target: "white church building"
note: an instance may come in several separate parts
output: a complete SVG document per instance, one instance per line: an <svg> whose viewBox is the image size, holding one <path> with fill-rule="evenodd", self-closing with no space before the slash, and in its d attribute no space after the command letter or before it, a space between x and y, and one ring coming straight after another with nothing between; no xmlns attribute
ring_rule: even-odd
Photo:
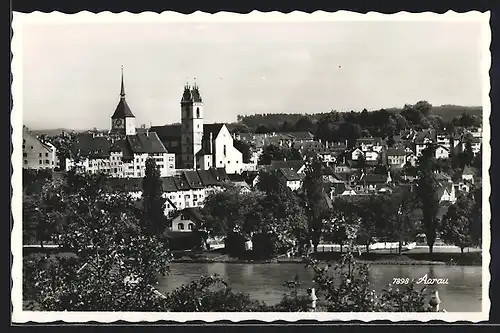
<svg viewBox="0 0 500 333"><path fill-rule="evenodd" d="M174 152L177 156L176 160L178 169L184 169L207 170L211 168L224 168L227 174L239 174L244 171L243 156L241 152L233 146L233 138L226 125L222 123L204 124L204 104L198 87L195 83L192 87L186 83L181 100L181 123L172 125L154 126L150 128L150 132L155 132L169 152Z"/></svg>

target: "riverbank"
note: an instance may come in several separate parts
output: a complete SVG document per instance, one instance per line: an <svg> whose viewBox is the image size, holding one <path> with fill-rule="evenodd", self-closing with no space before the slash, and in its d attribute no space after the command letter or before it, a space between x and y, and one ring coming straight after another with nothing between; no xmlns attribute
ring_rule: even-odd
<svg viewBox="0 0 500 333"><path fill-rule="evenodd" d="M482 266L482 253L476 251L471 253L441 252L433 253L411 252L403 253L400 255L392 253L365 253L355 256L356 261L363 263L374 265L463 265ZM292 257L290 258L283 256L269 260L262 260L246 258L234 258L229 256L221 251L214 251L210 252L190 253L177 253L172 262L179 263L227 263L244 264L249 263L256 264L279 263L293 263L304 264L308 262L309 258L299 257ZM310 257L321 262L339 262L343 253L337 252L318 252L312 254Z"/></svg>
<svg viewBox="0 0 500 333"><path fill-rule="evenodd" d="M400 255L386 251L375 251L362 253L354 257L358 262L365 263L372 265L457 265L482 266L482 253L476 250L462 253L454 251L446 251L446 248L442 248L432 254L422 251L425 249L416 249L404 252ZM177 251L173 252L174 256L172 262L177 263L223 263L246 264L289 263L306 264L309 258L280 256L270 260L261 260L252 258L250 253L246 256L242 258L236 258L228 256L222 248L218 250L201 252L185 251ZM28 256L33 254L42 255L49 255L53 257L64 256L77 256L73 254L55 247L42 248L24 248L24 256ZM321 262L338 262L343 254L332 250L331 252L321 252L313 253L310 257Z"/></svg>

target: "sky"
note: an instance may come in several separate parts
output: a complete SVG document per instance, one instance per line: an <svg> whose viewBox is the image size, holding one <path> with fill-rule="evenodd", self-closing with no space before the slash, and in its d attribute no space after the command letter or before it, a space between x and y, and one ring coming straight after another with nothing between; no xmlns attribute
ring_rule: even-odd
<svg viewBox="0 0 500 333"><path fill-rule="evenodd" d="M425 100L434 105L451 104L477 106L482 104L481 77L481 24L473 21L385 22L282 22L236 22L105 23L27 24L23 26L22 40L23 92L23 123L34 129L68 128L72 129L109 128L111 116L119 100L121 68L123 64L126 98L138 124L161 125L180 121L180 99L186 82L197 83L204 100L204 122L234 122L238 115L261 113L311 113L401 107L405 104Z"/></svg>

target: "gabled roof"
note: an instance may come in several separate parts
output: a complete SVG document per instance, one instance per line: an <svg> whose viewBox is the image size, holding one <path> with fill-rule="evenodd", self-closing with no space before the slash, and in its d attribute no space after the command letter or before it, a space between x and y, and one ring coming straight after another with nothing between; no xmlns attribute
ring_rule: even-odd
<svg viewBox="0 0 500 333"><path fill-rule="evenodd" d="M196 223L200 223L203 222L203 218L200 211L198 207L188 207L190 208L185 208L179 211L176 211L172 217L167 220L171 221L181 215L188 217L190 220Z"/></svg>
<svg viewBox="0 0 500 333"><path fill-rule="evenodd" d="M213 170L215 170L219 176L221 181L228 181L230 180L228 174L226 172L225 168L217 168Z"/></svg>
<svg viewBox="0 0 500 333"><path fill-rule="evenodd" d="M190 188L189 183L183 178L185 177L178 176L174 176L173 179L176 186L178 190L189 190Z"/></svg>
<svg viewBox="0 0 500 333"><path fill-rule="evenodd" d="M142 178L111 178L107 180L108 185L115 190L122 192L133 192L142 191Z"/></svg>
<svg viewBox="0 0 500 333"><path fill-rule="evenodd" d="M175 178L171 176L169 177L162 177L162 187L164 192L174 192L178 191L178 189L175 183L174 179Z"/></svg>
<svg viewBox="0 0 500 333"><path fill-rule="evenodd" d="M181 136L181 124L173 124L171 125L157 126L153 126L150 128L150 132L154 132L157 133L158 137L163 141L168 140L166 141L175 140L179 140Z"/></svg>
<svg viewBox="0 0 500 333"><path fill-rule="evenodd" d="M210 170L198 170L198 175L203 185L208 186L214 186L219 184L219 182L217 179Z"/></svg>
<svg viewBox="0 0 500 333"><path fill-rule="evenodd" d="M183 174L188 183L191 188L195 189L202 188L204 187L200 178L198 175L198 172L194 170L190 170L188 171L184 171Z"/></svg>
<svg viewBox="0 0 500 333"><path fill-rule="evenodd" d="M278 161L274 160L276 161L271 161L271 169L287 168L293 170L297 173L305 164L306 163L302 160L294 160L282 161Z"/></svg>
<svg viewBox="0 0 500 333"><path fill-rule="evenodd" d="M95 137L91 134L78 134L76 137L76 142L73 148L74 150L79 151L80 155L92 159L105 158L109 158L110 154L110 149L112 145L111 141L105 137Z"/></svg>
<svg viewBox="0 0 500 333"><path fill-rule="evenodd" d="M126 139L131 151L134 153L168 153L165 147L155 132L151 132L147 133L139 133L135 135L127 135Z"/></svg>
<svg viewBox="0 0 500 333"><path fill-rule="evenodd" d="M387 181L388 176L384 174L376 174L370 173L372 174L363 174L360 179L359 181L361 182L370 183L386 183Z"/></svg>
<svg viewBox="0 0 500 333"><path fill-rule="evenodd" d="M204 134L208 139L211 132L214 140L215 139L225 124L223 123L215 123L211 124L204 124L203 128Z"/></svg>
<svg viewBox="0 0 500 333"><path fill-rule="evenodd" d="M131 111L125 99L126 98L121 98L111 118L112 119L123 119L127 117L135 117Z"/></svg>
<svg viewBox="0 0 500 333"><path fill-rule="evenodd" d="M436 140L436 133L434 130L428 129L430 130L423 130L416 133L414 141L417 144L423 144L425 140L425 139L429 139L431 142L435 142Z"/></svg>
<svg viewBox="0 0 500 333"><path fill-rule="evenodd" d="M131 111L125 99L125 92L123 74L123 69L122 67L121 84L120 100L111 118L114 119L123 119L127 117L131 117L135 118L135 117Z"/></svg>
<svg viewBox="0 0 500 333"><path fill-rule="evenodd" d="M406 154L405 150L401 148L388 148L387 151L387 156L405 156Z"/></svg>
<svg viewBox="0 0 500 333"><path fill-rule="evenodd" d="M309 140L314 138L314 135L309 132L286 132L282 134L285 134L295 139L302 140Z"/></svg>
<svg viewBox="0 0 500 333"><path fill-rule="evenodd" d="M298 181L302 179L296 172L290 169L286 168L280 168L276 170L288 181Z"/></svg>
<svg viewBox="0 0 500 333"><path fill-rule="evenodd" d="M359 138L356 140L356 144L359 145L364 143L365 144L377 144L375 143L381 144L383 140L379 137L372 137L368 138Z"/></svg>

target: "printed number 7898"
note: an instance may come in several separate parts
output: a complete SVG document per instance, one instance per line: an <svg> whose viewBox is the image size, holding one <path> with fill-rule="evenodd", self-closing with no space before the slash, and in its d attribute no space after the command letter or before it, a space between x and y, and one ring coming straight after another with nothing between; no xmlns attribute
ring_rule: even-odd
<svg viewBox="0 0 500 333"><path fill-rule="evenodd" d="M410 280L409 278L393 278L392 284L396 284L400 285L403 284L409 284Z"/></svg>

